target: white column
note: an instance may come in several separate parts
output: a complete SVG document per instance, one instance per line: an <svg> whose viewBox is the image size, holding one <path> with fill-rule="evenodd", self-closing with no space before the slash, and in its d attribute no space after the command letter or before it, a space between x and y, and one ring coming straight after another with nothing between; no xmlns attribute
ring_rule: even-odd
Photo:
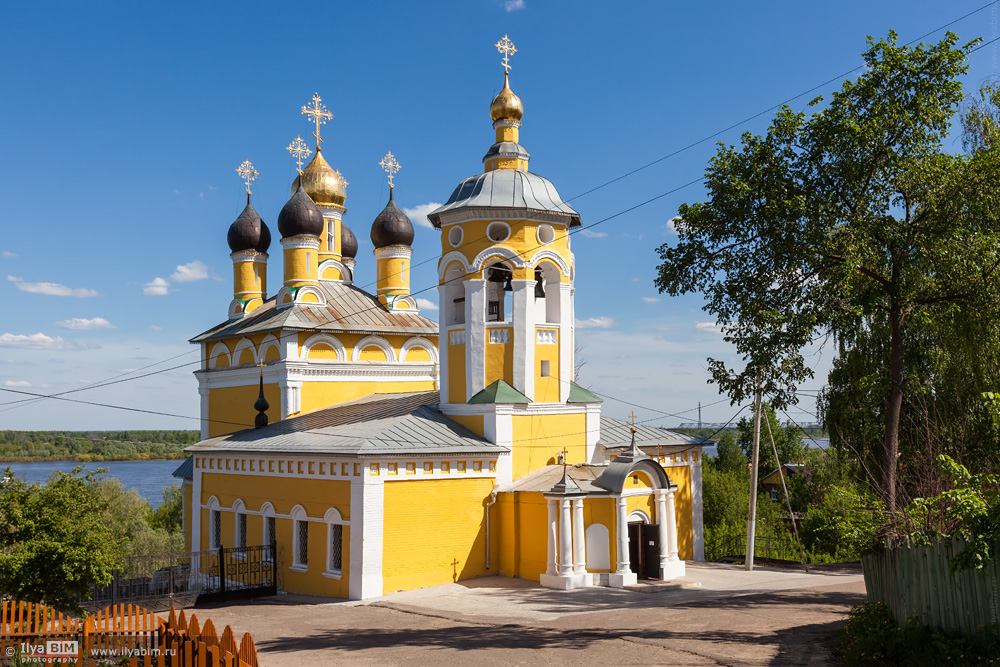
<svg viewBox="0 0 1000 667"><path fill-rule="evenodd" d="M438 289L439 301L439 309L438 362L440 403L450 403L449 392L450 391L448 370L450 353L450 335L445 323L448 319L450 311L445 308L452 308L453 304L448 301L448 292L446 284L441 284Z"/></svg>
<svg viewBox="0 0 1000 667"><path fill-rule="evenodd" d="M466 328L467 333L466 346L466 380L467 400L480 391L485 387L486 303L486 280L465 280L465 290Z"/></svg>
<svg viewBox="0 0 1000 667"><path fill-rule="evenodd" d="M626 499L622 497L618 497L616 501L617 509L617 556L618 566L616 574L623 574L630 573L629 562L629 545L627 515L627 506Z"/></svg>
<svg viewBox="0 0 1000 667"><path fill-rule="evenodd" d="M535 316L534 297L535 280L513 280L513 346L513 387L533 399L534 387Z"/></svg>
<svg viewBox="0 0 1000 667"><path fill-rule="evenodd" d="M200 435L200 439L204 440L209 438L209 429L210 421L209 408L210 404L209 399L209 389L207 385L207 380L199 376L200 413L201 417Z"/></svg>
<svg viewBox="0 0 1000 667"><path fill-rule="evenodd" d="M568 400L570 385L568 380L573 379L573 368L574 326L572 302L573 286L567 283L560 283L559 287L560 293L559 360L560 395L559 402L564 403Z"/></svg>
<svg viewBox="0 0 1000 667"><path fill-rule="evenodd" d="M583 498L575 498L572 500L573 518L573 536L574 566L573 570L575 574L586 574L586 557L583 506Z"/></svg>
<svg viewBox="0 0 1000 667"><path fill-rule="evenodd" d="M674 562L678 561L677 530L674 497L674 490L671 489L666 491L666 512L667 527L668 559Z"/></svg>
<svg viewBox="0 0 1000 667"><path fill-rule="evenodd" d="M661 575L669 558L669 531L670 519L667 514L666 503L666 497L667 491L663 489L654 490L656 506L656 519L658 526L660 571L661 569Z"/></svg>
<svg viewBox="0 0 1000 667"><path fill-rule="evenodd" d="M571 575L573 571L573 556L572 525L570 499L564 498L560 501L561 513L559 524L560 544L560 555L559 575Z"/></svg>
<svg viewBox="0 0 1000 667"><path fill-rule="evenodd" d="M548 501L548 525L547 548L547 569L546 574L555 576L557 574L556 551L557 529L557 500L549 498Z"/></svg>

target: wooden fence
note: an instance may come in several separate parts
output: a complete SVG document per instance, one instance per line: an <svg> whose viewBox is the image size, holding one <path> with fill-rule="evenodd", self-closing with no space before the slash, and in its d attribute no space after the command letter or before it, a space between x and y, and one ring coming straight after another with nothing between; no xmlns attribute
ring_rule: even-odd
<svg viewBox="0 0 1000 667"><path fill-rule="evenodd" d="M958 540L925 547L897 547L877 554L861 557L868 599L886 604L900 626L911 617L916 616L925 625L943 630L969 632L991 624L998 625L998 577L1000 573L1000 565L995 558L981 571L967 570L951 574L949 569L951 561L965 545Z"/></svg>
<svg viewBox="0 0 1000 667"><path fill-rule="evenodd" d="M48 664L81 667L127 664L131 667L259 667L253 637L247 632L238 645L231 627L226 626L220 639L211 619L206 619L202 627L194 613L188 618L182 610L178 615L172 607L166 620L141 607L130 605L115 605L83 619L75 619L41 605L19 601L4 601L0 607L0 665L13 663L16 655ZM76 655L70 657L64 653L75 644Z"/></svg>

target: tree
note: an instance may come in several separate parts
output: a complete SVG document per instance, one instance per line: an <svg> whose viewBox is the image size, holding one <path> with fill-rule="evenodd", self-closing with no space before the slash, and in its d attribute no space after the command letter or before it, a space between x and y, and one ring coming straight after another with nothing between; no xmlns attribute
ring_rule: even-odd
<svg viewBox="0 0 1000 667"><path fill-rule="evenodd" d="M181 532L183 523L183 492L180 483L175 483L163 489L163 503L155 510L151 511L149 521L150 528L157 529L164 529L169 532Z"/></svg>
<svg viewBox="0 0 1000 667"><path fill-rule="evenodd" d="M125 544L116 538L116 533L107 519L108 506L99 493L99 471L84 472L82 467L76 467L70 474L56 473L45 485L29 484L15 476L10 468L0 471L0 596L41 603L62 611L79 612L77 597L88 592L92 584L107 585L125 550Z"/></svg>
<svg viewBox="0 0 1000 667"><path fill-rule="evenodd" d="M895 32L883 40L869 40L864 56L866 71L854 81L846 81L826 107L809 115L782 108L764 136L744 134L740 148L721 146L706 171L708 201L679 207L678 244L660 246L657 288L674 296L700 290L707 297L707 306L747 364L741 371L711 358L712 379L737 403L753 395L759 370L764 376L764 393L775 408L794 402L797 385L814 374L804 362L802 347L825 335L847 345L869 334L880 336L887 353L878 477L879 490L890 513L896 508L900 417L908 382L907 333L911 326L960 309L986 317L996 302L1000 261L1000 146L989 140L968 155L950 155L941 147L963 96L959 77L967 71L966 57L978 40L959 47L952 32L936 45L898 46Z"/></svg>
<svg viewBox="0 0 1000 667"><path fill-rule="evenodd" d="M782 464L791 463L801 463L805 452L796 426L790 425L786 428L781 427L774 410L769 404L762 402L760 434L760 446L758 464L759 479L774 471ZM739 433L736 443L748 461L752 455L753 419L743 417L738 424ZM772 433L780 461L776 461L771 444Z"/></svg>
<svg viewBox="0 0 1000 667"><path fill-rule="evenodd" d="M745 471L748 469L749 459L741 447L737 445L736 441L732 432L726 431L719 438L717 446L717 452L714 463L715 467L719 470L725 472Z"/></svg>

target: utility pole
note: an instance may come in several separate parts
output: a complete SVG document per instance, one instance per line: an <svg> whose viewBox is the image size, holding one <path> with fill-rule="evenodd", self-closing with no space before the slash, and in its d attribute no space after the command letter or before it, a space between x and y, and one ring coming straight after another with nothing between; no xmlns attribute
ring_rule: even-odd
<svg viewBox="0 0 1000 667"><path fill-rule="evenodd" d="M761 408L763 379L762 372L758 370L758 383L755 400L754 424L752 446L751 479L745 561L745 570L752 571L754 564L754 547L757 492L760 433Z"/></svg>
<svg viewBox="0 0 1000 667"><path fill-rule="evenodd" d="M702 427L702 418L701 407L701 403L699 400L698 407L698 428L701 429Z"/></svg>

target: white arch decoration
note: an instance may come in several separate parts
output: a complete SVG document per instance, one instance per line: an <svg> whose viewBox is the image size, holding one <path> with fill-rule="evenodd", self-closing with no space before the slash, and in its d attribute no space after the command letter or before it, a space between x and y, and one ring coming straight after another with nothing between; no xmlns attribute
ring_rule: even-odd
<svg viewBox="0 0 1000 667"><path fill-rule="evenodd" d="M352 360L356 362L360 360L361 353L366 347L373 346L379 347L386 355L387 361L392 362L397 361L395 353L391 345L385 339L380 336L374 335L369 335L359 341L354 345L352 353Z"/></svg>
<svg viewBox="0 0 1000 667"><path fill-rule="evenodd" d="M304 343L301 356L303 359L307 359L312 347L320 343L326 344L333 348L337 356L336 361L346 361L346 349L339 339L332 335L327 333L318 333L308 338Z"/></svg>
<svg viewBox="0 0 1000 667"><path fill-rule="evenodd" d="M334 280L332 279L324 279L322 276L326 269L331 267L336 268L341 272L341 280L344 280L344 277L349 275L349 269L341 262L335 259L326 259L318 266L318 275L320 276L320 280Z"/></svg>
<svg viewBox="0 0 1000 667"><path fill-rule="evenodd" d="M436 347L432 342L425 338L421 337L413 337L406 340L401 347L399 357L399 362L405 362L408 351L413 348L417 347L425 349L434 363L438 363L438 355Z"/></svg>
<svg viewBox="0 0 1000 667"><path fill-rule="evenodd" d="M466 274L472 272L465 255L459 251L451 251L443 256L439 261L439 266L438 271L439 275L439 279L443 280L445 275L446 271L453 262L459 262L463 268Z"/></svg>
<svg viewBox="0 0 1000 667"><path fill-rule="evenodd" d="M472 263L472 269L476 272L481 271L485 262L496 257L500 257L510 262L517 268L527 268L528 266L523 257L512 249L502 245L493 245L478 254Z"/></svg>
<svg viewBox="0 0 1000 667"><path fill-rule="evenodd" d="M261 522L261 534L262 544L266 546L270 544L272 541L276 541L276 536L269 534L268 517L275 517L275 511L270 501L266 501L261 507L259 513L263 518Z"/></svg>
<svg viewBox="0 0 1000 667"><path fill-rule="evenodd" d="M282 286L276 294L275 299L276 307L279 309L290 307L294 301L290 289L286 286ZM287 298L287 301L283 300Z"/></svg>
<svg viewBox="0 0 1000 667"><path fill-rule="evenodd" d="M245 511L245 505L242 499L238 498L233 502L232 509L233 512L241 512Z"/></svg>
<svg viewBox="0 0 1000 667"><path fill-rule="evenodd" d="M326 305L326 299L325 294L314 285L307 285L299 288L299 289L295 294L295 302L308 306L321 306ZM306 302L302 301L303 296L307 294L312 294L316 296L319 302Z"/></svg>
<svg viewBox="0 0 1000 667"><path fill-rule="evenodd" d="M563 275L569 277L571 273L570 267L564 258L552 249L543 249L533 255L527 263L533 267L537 266L540 261L549 260L556 264L560 269Z"/></svg>
<svg viewBox="0 0 1000 667"><path fill-rule="evenodd" d="M265 517L271 516L275 516L275 511L271 502L266 500L262 505L258 513Z"/></svg>
<svg viewBox="0 0 1000 667"><path fill-rule="evenodd" d="M650 524L651 522L649 516L642 510L636 509L631 512L628 516L628 522L631 523L638 521L640 521L644 524Z"/></svg>
<svg viewBox="0 0 1000 667"><path fill-rule="evenodd" d="M212 495L209 499L207 503L207 508L211 511L216 510L220 510L220 504L216 496Z"/></svg>
<svg viewBox="0 0 1000 667"><path fill-rule="evenodd" d="M228 365L232 367L232 357L228 348L224 343L220 341L213 347L210 355L209 368L216 368L218 360L221 356L225 355Z"/></svg>
<svg viewBox="0 0 1000 667"><path fill-rule="evenodd" d="M228 314L229 319L237 319L243 317L244 315L245 304L238 299L234 298L229 305Z"/></svg>
<svg viewBox="0 0 1000 667"><path fill-rule="evenodd" d="M254 358L255 365L259 360L256 348L250 339L244 337L239 340L232 354L232 365L239 365L239 361L242 351L246 349L250 349Z"/></svg>
<svg viewBox="0 0 1000 667"><path fill-rule="evenodd" d="M340 513L337 509L331 507L325 512L323 520L325 523L346 524Z"/></svg>
<svg viewBox="0 0 1000 667"><path fill-rule="evenodd" d="M268 333L262 341L258 353L258 362L262 361L266 359L267 353L271 347L278 348L279 359L281 355L281 349L278 338L273 334Z"/></svg>

